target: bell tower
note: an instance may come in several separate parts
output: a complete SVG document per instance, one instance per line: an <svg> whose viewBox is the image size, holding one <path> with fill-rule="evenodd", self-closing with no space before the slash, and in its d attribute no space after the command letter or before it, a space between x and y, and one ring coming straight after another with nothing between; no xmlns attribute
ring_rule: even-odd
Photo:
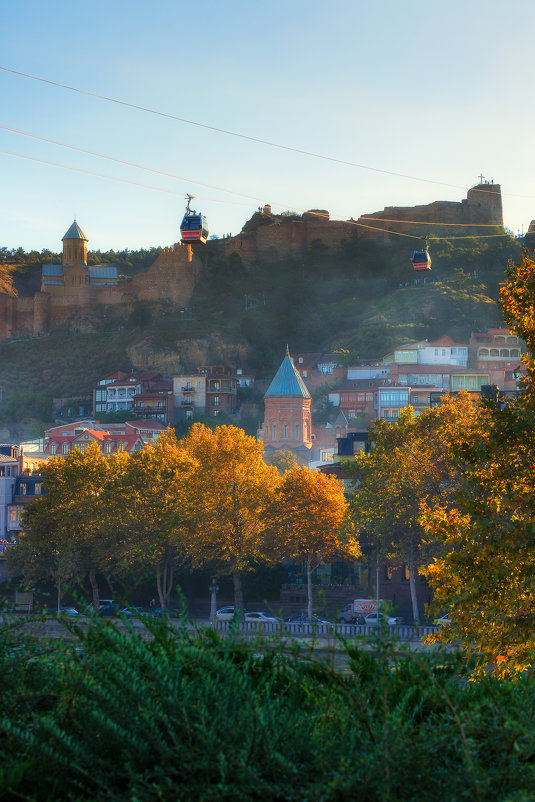
<svg viewBox="0 0 535 802"><path fill-rule="evenodd" d="M62 263L64 267L78 265L85 267L87 266L87 238L75 220L62 239L63 245L63 250Z"/></svg>
<svg viewBox="0 0 535 802"><path fill-rule="evenodd" d="M295 366L287 348L287 353L265 395L265 413L263 429L263 440L266 447L274 450L281 449L290 450L309 451L312 446L311 417L311 396L301 376Z"/></svg>

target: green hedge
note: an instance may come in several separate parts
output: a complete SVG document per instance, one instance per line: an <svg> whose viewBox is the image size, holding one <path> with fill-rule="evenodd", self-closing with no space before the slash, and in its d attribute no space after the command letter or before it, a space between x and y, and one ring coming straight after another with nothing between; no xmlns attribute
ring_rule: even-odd
<svg viewBox="0 0 535 802"><path fill-rule="evenodd" d="M285 800L361 800L367 802L378 800L531 800L535 777L535 683L530 675L511 683L490 678L476 683L465 679L460 661L455 655L404 655L380 636L371 650L356 642L345 642L345 664L335 669L331 653L319 659L313 650L291 648L283 641L244 641L237 635L222 640L212 630L192 634L157 620L149 622L150 639L108 621L94 621L86 630L67 623L72 637L57 641L23 635L20 626L4 626L0 633L0 673L3 693L0 726L0 799L43 800Z"/></svg>

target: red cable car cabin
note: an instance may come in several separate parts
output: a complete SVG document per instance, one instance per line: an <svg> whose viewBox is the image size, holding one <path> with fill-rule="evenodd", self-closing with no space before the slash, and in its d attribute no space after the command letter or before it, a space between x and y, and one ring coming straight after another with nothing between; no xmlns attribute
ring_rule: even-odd
<svg viewBox="0 0 535 802"><path fill-rule="evenodd" d="M428 251L427 250L423 251L416 251L413 253L412 260L413 267L415 271L426 271L431 270L431 259Z"/></svg>
<svg viewBox="0 0 535 802"><path fill-rule="evenodd" d="M208 239L209 233L206 217L202 214L190 213L186 213L180 226L181 238L182 243L187 244L194 242L206 243Z"/></svg>

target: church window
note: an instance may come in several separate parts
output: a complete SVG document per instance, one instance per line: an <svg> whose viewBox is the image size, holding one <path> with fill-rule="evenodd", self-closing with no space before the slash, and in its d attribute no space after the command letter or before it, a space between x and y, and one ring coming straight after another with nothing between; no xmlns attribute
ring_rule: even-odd
<svg viewBox="0 0 535 802"><path fill-rule="evenodd" d="M277 429L276 425L273 425L273 440L276 440Z"/></svg>
<svg viewBox="0 0 535 802"><path fill-rule="evenodd" d="M298 440L299 440L299 424L296 424L295 427L295 439Z"/></svg>
<svg viewBox="0 0 535 802"><path fill-rule="evenodd" d="M288 435L288 429L287 424L284 424L284 428L283 433L284 431L283 435L284 439L287 439Z"/></svg>

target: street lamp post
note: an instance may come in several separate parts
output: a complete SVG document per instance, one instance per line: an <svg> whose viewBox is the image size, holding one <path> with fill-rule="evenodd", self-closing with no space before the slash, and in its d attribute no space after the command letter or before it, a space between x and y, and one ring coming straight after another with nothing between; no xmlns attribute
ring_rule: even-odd
<svg viewBox="0 0 535 802"><path fill-rule="evenodd" d="M216 582L214 578L212 578L211 585L209 586L210 598L210 622L212 623L215 621L217 604L216 603L216 597L219 587Z"/></svg>

